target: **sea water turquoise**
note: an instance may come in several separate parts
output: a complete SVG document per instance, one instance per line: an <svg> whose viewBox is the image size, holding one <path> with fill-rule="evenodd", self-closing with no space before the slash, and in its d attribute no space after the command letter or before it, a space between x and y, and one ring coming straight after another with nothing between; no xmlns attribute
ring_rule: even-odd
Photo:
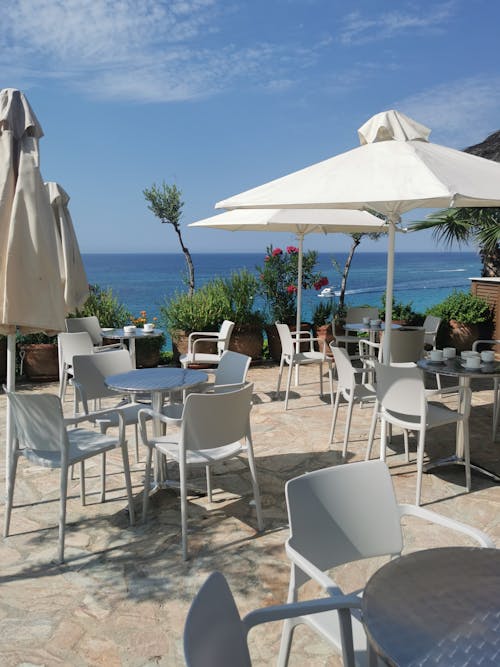
<svg viewBox="0 0 500 667"><path fill-rule="evenodd" d="M160 306L177 291L186 290L184 255L180 253L167 254L84 254L83 258L89 282L105 288L110 287L115 295L135 317L144 309L149 320L160 315ZM478 255L472 252L406 252L396 254L394 292L396 300L406 303L411 302L415 311L423 312L432 305L441 301L454 290L470 290L470 277L480 276L481 265ZM349 274L346 297L347 305L380 305L385 288L386 272L386 254L377 252L357 252L354 257ZM232 272L244 268L256 272L256 266L262 264L264 253L197 253L193 255L196 284L201 285L216 276L228 276ZM342 268L347 254L337 253L333 254L319 253L318 270L327 276L330 285L338 289L341 276L332 261ZM310 320L312 311L319 301L317 294L314 290L307 290L304 295L303 320Z"/></svg>

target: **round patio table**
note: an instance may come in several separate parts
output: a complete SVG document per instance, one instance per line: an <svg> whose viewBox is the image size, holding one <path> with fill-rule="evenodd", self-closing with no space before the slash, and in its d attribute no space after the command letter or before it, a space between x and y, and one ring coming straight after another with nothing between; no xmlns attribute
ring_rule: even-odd
<svg viewBox="0 0 500 667"><path fill-rule="evenodd" d="M371 649L388 665L402 667L457 667L498 664L500 641L500 549L472 547L446 547L415 552L390 561L377 571L369 580L364 590L362 604L362 619Z"/></svg>
<svg viewBox="0 0 500 667"><path fill-rule="evenodd" d="M145 332L143 328L137 328L131 333L126 333L123 328L116 328L114 329L103 329L102 332L103 337L109 339L120 340L121 344L125 340L129 340L129 352L133 367L136 368L136 361L135 342L137 338L155 338L162 335L163 331L159 329L155 329L150 332Z"/></svg>

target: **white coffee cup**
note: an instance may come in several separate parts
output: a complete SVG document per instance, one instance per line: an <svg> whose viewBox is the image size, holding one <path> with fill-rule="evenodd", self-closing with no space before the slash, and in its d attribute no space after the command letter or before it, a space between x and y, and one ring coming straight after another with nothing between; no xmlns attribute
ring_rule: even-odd
<svg viewBox="0 0 500 667"><path fill-rule="evenodd" d="M434 349L430 351L430 359L433 361L442 361L443 359L443 350L438 349Z"/></svg>
<svg viewBox="0 0 500 667"><path fill-rule="evenodd" d="M145 323L143 327L144 332L152 332L154 329L154 324L152 323Z"/></svg>
<svg viewBox="0 0 500 667"><path fill-rule="evenodd" d="M446 347L444 348L443 349L443 357L446 359L451 359L455 357L456 355L456 348L452 347Z"/></svg>
<svg viewBox="0 0 500 667"><path fill-rule="evenodd" d="M368 317L363 317L362 320L363 324L368 325L370 324L370 318Z"/></svg>
<svg viewBox="0 0 500 667"><path fill-rule="evenodd" d="M461 357L462 359L466 359L469 357L476 357L480 358L480 356L478 352L476 351L472 351L468 350L470 351L462 351L461 353Z"/></svg>
<svg viewBox="0 0 500 667"><path fill-rule="evenodd" d="M134 325L127 325L123 327L123 329L125 334L132 334L136 332L136 326Z"/></svg>
<svg viewBox="0 0 500 667"><path fill-rule="evenodd" d="M481 358L478 354L478 356L470 356L466 357L466 362L465 364L467 368L475 369L480 367L481 363Z"/></svg>
<svg viewBox="0 0 500 667"><path fill-rule="evenodd" d="M495 361L495 352L492 350L485 350L481 352L480 357L481 355L481 360L485 363L491 363Z"/></svg>

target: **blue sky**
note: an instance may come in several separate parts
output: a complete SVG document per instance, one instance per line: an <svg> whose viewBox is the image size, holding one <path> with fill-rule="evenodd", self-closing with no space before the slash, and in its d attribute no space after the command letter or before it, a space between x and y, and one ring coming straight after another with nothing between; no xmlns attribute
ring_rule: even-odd
<svg viewBox="0 0 500 667"><path fill-rule="evenodd" d="M370 0L37 0L35 12L33 0L3 0L0 45L3 58L0 86L24 90L46 133L40 144L43 178L58 181L71 196L70 208L83 252L177 252L179 248L173 229L158 222L148 210L141 191L155 182L175 183L184 192L184 224L214 214L214 202L357 146L357 128L376 112L395 107L433 129L430 140L460 149L481 140L499 128L500 79L498 39L500 4L491 0L404 1ZM292 239L281 235L192 230L184 228L185 242L192 252L237 250L260 251L270 242L284 245ZM397 238L397 250L437 249L428 232ZM343 234L322 238L311 236L306 245L324 251L347 249L350 239ZM384 250L385 243L364 241L359 250ZM417 210L410 219L422 217Z"/></svg>

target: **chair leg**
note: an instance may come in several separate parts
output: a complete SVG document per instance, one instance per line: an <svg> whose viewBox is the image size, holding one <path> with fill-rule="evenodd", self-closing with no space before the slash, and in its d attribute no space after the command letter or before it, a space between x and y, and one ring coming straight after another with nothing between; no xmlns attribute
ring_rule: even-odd
<svg viewBox="0 0 500 667"><path fill-rule="evenodd" d="M280 365L279 370L277 387L276 392L276 396L279 401L280 395L280 390L282 375L283 370L284 366L284 357L282 354L280 361Z"/></svg>
<svg viewBox="0 0 500 667"><path fill-rule="evenodd" d="M182 455L179 462L180 482L181 510L181 529L182 551L182 556L183 560L187 560L188 556L188 544L187 531L188 527L187 523L188 505L187 501L186 470L186 463Z"/></svg>
<svg viewBox="0 0 500 667"><path fill-rule="evenodd" d="M354 404L354 400L351 394L347 409L346 420L344 435L344 439L342 455L345 458L347 454L347 449L349 437L351 423Z"/></svg>
<svg viewBox="0 0 500 667"><path fill-rule="evenodd" d="M406 463L410 463L409 450L409 437L408 430L406 429L405 428L403 433L404 435L405 459L406 458Z"/></svg>
<svg viewBox="0 0 500 667"><path fill-rule="evenodd" d="M292 361L289 365L289 370L288 375L286 392L285 399L285 410L289 409L288 408L288 402L290 387L291 387L292 371L294 365Z"/></svg>
<svg viewBox="0 0 500 667"><path fill-rule="evenodd" d="M247 453L250 472L251 474L251 480L255 504L256 510L258 530L263 531L263 521L260 494L257 477L257 473L251 437L250 435L247 436L248 446Z"/></svg>
<svg viewBox="0 0 500 667"><path fill-rule="evenodd" d="M67 383L67 375L65 370L61 368L60 373L60 378L59 393L59 397L62 403L64 400L66 391Z"/></svg>
<svg viewBox="0 0 500 667"><path fill-rule="evenodd" d="M367 451L366 453L365 460L370 460L376 428L378 417L378 403L376 400L374 407L370 429L368 439Z"/></svg>
<svg viewBox="0 0 500 667"><path fill-rule="evenodd" d="M207 497L209 503L212 503L212 481L211 470L210 466L205 466L206 475Z"/></svg>
<svg viewBox="0 0 500 667"><path fill-rule="evenodd" d="M145 522L146 521L148 505L149 497L151 474L152 460L153 452L153 448L148 447L146 459L145 473L144 478L143 502L142 515L142 521Z"/></svg>
<svg viewBox="0 0 500 667"><path fill-rule="evenodd" d="M126 488L128 504L129 516L129 520L131 527L135 522L135 516L131 483L129 462L128 453L127 443L123 442L121 446L122 457Z"/></svg>
<svg viewBox="0 0 500 667"><path fill-rule="evenodd" d="M101 491L100 502L103 503L105 502L106 494L106 454L104 451L101 458Z"/></svg>
<svg viewBox="0 0 500 667"><path fill-rule="evenodd" d="M17 469L18 457L18 451L16 447L16 451L13 451L10 460L7 482L7 494L4 521L4 537L8 537L10 528L11 511L12 511L14 491L15 481Z"/></svg>
<svg viewBox="0 0 500 667"><path fill-rule="evenodd" d="M385 462L386 460L387 433L387 423L385 419L381 416L381 430L380 439L381 437L380 444L380 460Z"/></svg>
<svg viewBox="0 0 500 667"><path fill-rule="evenodd" d="M320 397L323 397L323 362L319 363L319 369L320 387Z"/></svg>
<svg viewBox="0 0 500 667"><path fill-rule="evenodd" d="M464 451L464 465L465 469L466 489L469 494L471 490L471 478L470 457L469 434L469 430L466 426L462 420L461 426L463 435Z"/></svg>
<svg viewBox="0 0 500 667"><path fill-rule="evenodd" d="M441 379L439 374L436 374L436 379L437 389L440 390L441 390Z"/></svg>
<svg viewBox="0 0 500 667"><path fill-rule="evenodd" d="M334 436L339 406L340 400L340 392L338 388L337 390L334 407L333 411L332 420L329 439L329 444L332 444Z"/></svg>
<svg viewBox="0 0 500 667"><path fill-rule="evenodd" d="M419 436L417 454L417 478L416 495L416 499L415 503L418 507L421 502L421 493L423 470L424 449L425 445L425 430L419 430Z"/></svg>
<svg viewBox="0 0 500 667"><path fill-rule="evenodd" d="M60 498L59 521L59 535L58 556L60 564L64 562L65 532L67 496L68 476L68 466L64 464L61 468L60 477ZM82 474L82 487L84 484L84 477ZM81 463L83 466L83 461Z"/></svg>
<svg viewBox="0 0 500 667"><path fill-rule="evenodd" d="M298 619L288 619L284 621L283 626L278 661L277 663L278 667L287 667L289 659L293 635L295 628L301 621ZM295 585L294 569L295 565L292 565L288 592L287 603L293 603L298 601L297 589Z"/></svg>
<svg viewBox="0 0 500 667"><path fill-rule="evenodd" d="M330 393L331 405L333 405L334 400L333 381L333 369L331 363L329 366L328 374L329 373Z"/></svg>
<svg viewBox="0 0 500 667"><path fill-rule="evenodd" d="M138 431L138 427L137 422L134 426L135 436L135 462L139 464L139 442Z"/></svg>
<svg viewBox="0 0 500 667"><path fill-rule="evenodd" d="M81 460L80 465L80 494L82 506L86 505L85 479L85 462Z"/></svg>

